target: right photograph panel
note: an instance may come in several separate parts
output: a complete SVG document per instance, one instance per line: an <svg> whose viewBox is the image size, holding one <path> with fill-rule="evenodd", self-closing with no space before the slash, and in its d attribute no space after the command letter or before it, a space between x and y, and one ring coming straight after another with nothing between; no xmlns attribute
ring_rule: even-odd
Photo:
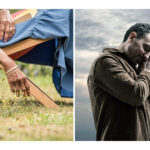
<svg viewBox="0 0 150 150"><path fill-rule="evenodd" d="M149 96L150 90L150 20L149 22L150 14L150 10L138 9L133 10L113 9L76 9L75 12L75 141L146 141L150 140L150 100Z"/></svg>

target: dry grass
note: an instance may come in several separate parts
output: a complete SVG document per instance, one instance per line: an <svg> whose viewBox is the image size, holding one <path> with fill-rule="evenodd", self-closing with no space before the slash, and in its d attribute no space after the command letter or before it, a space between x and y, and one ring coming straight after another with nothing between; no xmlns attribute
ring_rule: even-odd
<svg viewBox="0 0 150 150"><path fill-rule="evenodd" d="M31 141L40 140L73 140L73 99L65 98L61 98L56 91L52 83L52 80L50 76L39 76L32 78L33 83L34 82L47 93L50 97L56 101L56 103L61 107L58 109L48 109L46 108L40 103L32 97L29 97L25 99L23 96L17 97L13 94L10 92L8 84L4 74L0 71L0 140L11 140L16 141L33 140Z"/></svg>

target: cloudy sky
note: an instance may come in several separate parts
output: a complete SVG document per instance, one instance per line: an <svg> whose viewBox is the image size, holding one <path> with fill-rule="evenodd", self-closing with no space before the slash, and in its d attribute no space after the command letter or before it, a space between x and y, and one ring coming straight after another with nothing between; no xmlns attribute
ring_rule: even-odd
<svg viewBox="0 0 150 150"><path fill-rule="evenodd" d="M90 102L87 86L87 77L92 63L94 59L98 56L101 51L103 47L116 47L122 42L124 34L129 27L138 22L150 23L150 10L135 9L133 10L114 10L116 9L110 10L100 9L96 10L86 9L76 10L75 13L75 51L75 82L76 86L75 90L76 112L76 140L95 140L95 129L92 114Z"/></svg>

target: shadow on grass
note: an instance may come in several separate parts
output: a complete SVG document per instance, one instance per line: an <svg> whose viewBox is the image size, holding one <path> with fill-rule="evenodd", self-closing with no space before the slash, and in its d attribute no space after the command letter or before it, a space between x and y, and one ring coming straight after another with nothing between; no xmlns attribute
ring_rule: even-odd
<svg viewBox="0 0 150 150"><path fill-rule="evenodd" d="M15 101L11 99L8 101L7 101L6 105L11 106L33 106L40 107L44 107L44 105L38 101L36 100L23 100ZM55 103L61 107L73 107L73 102L69 102L61 101L56 100ZM0 99L0 104L2 107L3 103Z"/></svg>
<svg viewBox="0 0 150 150"><path fill-rule="evenodd" d="M39 107L43 106L39 101L33 100L20 100L16 101L12 100L8 100L10 101L7 101L5 105L14 106L32 106L33 105ZM3 105L3 103L4 102L0 101L0 104Z"/></svg>
<svg viewBox="0 0 150 150"><path fill-rule="evenodd" d="M54 102L58 105L62 107L65 106L69 107L73 107L73 102L58 101L57 100Z"/></svg>

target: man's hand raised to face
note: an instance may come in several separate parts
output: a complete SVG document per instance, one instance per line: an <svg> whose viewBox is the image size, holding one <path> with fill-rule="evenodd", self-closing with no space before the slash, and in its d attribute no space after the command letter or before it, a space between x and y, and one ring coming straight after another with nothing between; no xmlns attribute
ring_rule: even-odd
<svg viewBox="0 0 150 150"><path fill-rule="evenodd" d="M137 70L138 74L143 71L147 71L150 72L150 58L149 60L144 62L140 64L139 65Z"/></svg>
<svg viewBox="0 0 150 150"><path fill-rule="evenodd" d="M150 59L149 59L146 64L145 69L146 71L150 72Z"/></svg>
<svg viewBox="0 0 150 150"><path fill-rule="evenodd" d="M4 9L0 9L0 40L4 40L4 42L6 42L14 35L16 28L15 30L15 25L14 20L11 16L9 10Z"/></svg>

